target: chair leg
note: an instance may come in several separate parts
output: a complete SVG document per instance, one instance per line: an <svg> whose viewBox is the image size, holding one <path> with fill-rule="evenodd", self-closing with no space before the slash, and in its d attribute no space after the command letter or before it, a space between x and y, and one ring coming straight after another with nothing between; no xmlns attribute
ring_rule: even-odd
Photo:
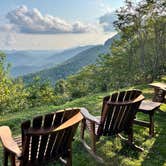
<svg viewBox="0 0 166 166"><path fill-rule="evenodd" d="M129 135L128 133L128 139L127 143L133 150L140 151L140 152L144 151L144 149L134 144L133 139L133 131L132 129Z"/></svg>
<svg viewBox="0 0 166 166"><path fill-rule="evenodd" d="M81 126L81 141L86 150L92 155L93 158L94 156L95 160L96 160L100 163L103 164L104 162L104 161L101 157L97 156L95 152L96 152L96 140L95 129L95 125L93 122L90 127L92 129L88 132L90 132L91 146L88 145L84 139L84 132L86 128L86 122L87 121L83 120Z"/></svg>
<svg viewBox="0 0 166 166"><path fill-rule="evenodd" d="M90 148L89 145L87 145L84 139L84 134L86 127L86 120L82 120L81 127L81 140L83 144L85 147L86 148L89 150L91 149L93 152L94 154L96 151L96 145L95 147L96 143L95 128L95 124L94 123L90 123L90 131L88 132L90 132L91 146Z"/></svg>
<svg viewBox="0 0 166 166"><path fill-rule="evenodd" d="M96 150L96 142L95 129L95 124L93 123L91 123L91 131L90 132L92 144L92 150L95 154Z"/></svg>
<svg viewBox="0 0 166 166"><path fill-rule="evenodd" d="M13 154L10 155L11 159L11 166L16 166L15 159L15 155Z"/></svg>
<svg viewBox="0 0 166 166"><path fill-rule="evenodd" d="M72 166L72 153L71 148L68 152L67 162L66 165L68 166Z"/></svg>
<svg viewBox="0 0 166 166"><path fill-rule="evenodd" d="M7 150L4 149L4 159L3 163L4 161L4 166L8 166L8 160L9 152L8 154Z"/></svg>
<svg viewBox="0 0 166 166"><path fill-rule="evenodd" d="M86 120L84 118L81 123L81 139L84 139L84 134L86 126Z"/></svg>
<svg viewBox="0 0 166 166"><path fill-rule="evenodd" d="M150 121L149 134L152 138L154 135L154 116L155 115L151 114L149 116Z"/></svg>

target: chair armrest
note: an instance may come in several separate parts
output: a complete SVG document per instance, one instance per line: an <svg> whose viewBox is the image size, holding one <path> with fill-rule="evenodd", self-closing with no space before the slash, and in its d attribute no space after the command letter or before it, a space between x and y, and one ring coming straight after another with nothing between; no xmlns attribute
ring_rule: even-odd
<svg viewBox="0 0 166 166"><path fill-rule="evenodd" d="M21 157L22 154L20 149L19 148L17 144L14 140L12 136L12 134L10 128L7 126L4 126L0 127L0 139L4 148L8 150L10 152L14 154L18 157Z"/></svg>
<svg viewBox="0 0 166 166"><path fill-rule="evenodd" d="M76 124L77 123L78 123L83 119L83 115L79 112L78 113L68 120L55 129L56 130L50 131L52 132L59 131L67 128Z"/></svg>
<svg viewBox="0 0 166 166"><path fill-rule="evenodd" d="M99 119L96 118L96 117L89 113L89 111L85 108L82 107L81 109L80 107L80 111L81 113L84 117L86 119L99 125L100 123Z"/></svg>

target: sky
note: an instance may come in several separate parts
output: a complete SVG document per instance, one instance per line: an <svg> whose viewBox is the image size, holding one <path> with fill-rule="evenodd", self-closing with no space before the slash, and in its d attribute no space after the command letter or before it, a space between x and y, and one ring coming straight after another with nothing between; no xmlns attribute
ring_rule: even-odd
<svg viewBox="0 0 166 166"><path fill-rule="evenodd" d="M0 3L0 49L2 50L6 49L27 50L59 50L73 47L86 45L93 44L102 44L109 38L117 32L113 28L112 23L116 18L113 12L121 6L123 6L123 0L2 0Z"/></svg>

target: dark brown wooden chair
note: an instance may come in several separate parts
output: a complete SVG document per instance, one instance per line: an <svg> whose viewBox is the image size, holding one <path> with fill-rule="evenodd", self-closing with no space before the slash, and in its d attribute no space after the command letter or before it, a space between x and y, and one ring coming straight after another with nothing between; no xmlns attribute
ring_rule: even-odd
<svg viewBox="0 0 166 166"><path fill-rule="evenodd" d="M82 114L80 113L80 109L76 108L74 109L70 109L62 110L42 116L35 117L32 121L29 120L22 123L21 125L22 135L21 139L18 138L13 140L11 132L8 126L4 126L0 127L0 137L4 150L4 166L8 166L8 158L10 157L12 166L18 165L21 166L34 166L47 165L48 162L53 161L57 161L60 159L64 164L68 165L72 165L72 141L76 130L79 123L83 118Z"/></svg>
<svg viewBox="0 0 166 166"><path fill-rule="evenodd" d="M115 93L110 96L108 96L104 97L101 115L100 117L95 117L90 114L87 110L82 108L82 113L85 118L82 120L81 131L81 140L83 144L86 148L95 158L100 160L102 158L100 158L95 155L96 149L96 141L98 141L101 136L105 136L118 135L122 132L123 132L128 135L128 139L127 142L132 148L143 151L142 150L142 149L133 144L133 138L133 127L132 129L134 119L138 108L141 102L144 98L144 97L139 90L131 90L127 91L123 91L118 93ZM91 147L85 142L84 137L84 132L87 127L91 137L91 143L92 143Z"/></svg>

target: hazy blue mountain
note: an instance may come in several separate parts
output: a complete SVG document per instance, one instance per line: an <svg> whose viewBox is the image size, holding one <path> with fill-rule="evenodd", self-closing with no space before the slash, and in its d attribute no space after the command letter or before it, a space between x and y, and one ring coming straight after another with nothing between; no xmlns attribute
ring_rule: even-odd
<svg viewBox="0 0 166 166"><path fill-rule="evenodd" d="M15 77L24 75L28 73L31 73L36 72L42 69L42 68L36 66L32 66L28 65L30 66L18 66L12 67L11 71L10 71L12 76Z"/></svg>
<svg viewBox="0 0 166 166"><path fill-rule="evenodd" d="M39 66L43 65L44 62L45 64L45 59L51 56L56 53L58 52L56 51L33 51L26 50L22 51L5 51L6 55L7 55L7 59L6 59L9 64L10 62L13 67L18 66L30 65Z"/></svg>
<svg viewBox="0 0 166 166"><path fill-rule="evenodd" d="M65 78L68 76L77 72L83 67L90 64L94 64L99 56L99 55L103 54L108 53L110 45L111 43L112 45L112 41L117 38L117 35L115 35L115 36L105 42L104 45L97 45L87 49L79 53L73 57L69 59L63 63L59 65L52 68L43 70L35 73L34 74L30 74L23 77L24 81L28 83L29 82L31 82L33 77L38 76L43 80L49 80L53 83L59 79Z"/></svg>
<svg viewBox="0 0 166 166"><path fill-rule="evenodd" d="M6 62L11 64L11 75L14 77L25 75L27 74L36 72L40 70L53 67L61 63L74 56L82 51L92 47L92 46L88 45L90 46L74 47L76 48L67 49L62 51L42 50L34 50L36 51L31 50L17 51L18 50L5 51L7 58L5 59L8 61Z"/></svg>
<svg viewBox="0 0 166 166"><path fill-rule="evenodd" d="M92 48L86 50L78 54L74 57L73 57L62 64L52 68L43 70L39 72L32 74L27 75L23 77L24 81L28 83L29 82L31 82L33 77L39 76L42 80L49 80L53 83L59 79L65 78L70 75L75 73L81 69L79 68L81 68L87 65L95 63L97 58L99 57L97 56L103 53L106 53L106 49L102 46L104 45L99 45Z"/></svg>
<svg viewBox="0 0 166 166"><path fill-rule="evenodd" d="M59 64L67 60L68 59L73 57L74 56L87 49L93 47L92 45L88 45L88 46L77 47L69 49L67 49L54 55L49 57L46 59L48 64L53 64L51 63L58 64Z"/></svg>

